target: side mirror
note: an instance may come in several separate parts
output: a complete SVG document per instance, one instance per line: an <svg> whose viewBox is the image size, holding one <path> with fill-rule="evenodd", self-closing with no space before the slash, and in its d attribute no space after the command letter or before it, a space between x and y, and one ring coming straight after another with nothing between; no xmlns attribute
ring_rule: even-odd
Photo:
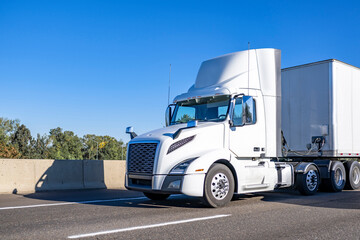
<svg viewBox="0 0 360 240"><path fill-rule="evenodd" d="M256 122L256 113L255 102L252 96L244 96L243 99L243 124L255 124Z"/></svg>
<svg viewBox="0 0 360 240"><path fill-rule="evenodd" d="M165 125L168 126L170 125L173 113L174 110L176 105L174 104L170 104L167 108L165 114Z"/></svg>
<svg viewBox="0 0 360 240"><path fill-rule="evenodd" d="M129 134L132 132L133 132L133 127L131 126L126 128L126 133Z"/></svg>
<svg viewBox="0 0 360 240"><path fill-rule="evenodd" d="M126 132L128 135L129 133L132 140L134 138L138 135L133 131L133 127L131 126L126 128Z"/></svg>

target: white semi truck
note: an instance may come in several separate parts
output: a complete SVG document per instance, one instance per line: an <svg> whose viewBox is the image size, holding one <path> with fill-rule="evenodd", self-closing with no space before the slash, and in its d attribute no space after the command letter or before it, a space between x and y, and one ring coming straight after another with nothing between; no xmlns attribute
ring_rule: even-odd
<svg viewBox="0 0 360 240"><path fill-rule="evenodd" d="M281 70L281 51L276 49L255 49L232 53L205 61L201 65L195 83L187 92L176 97L166 112L166 127L137 136L132 127L126 128L132 139L128 145L125 185L127 189L144 192L145 196L155 200L165 199L172 194L183 194L191 196L202 197L205 203L212 207L225 206L232 198L234 193L240 194L267 191L279 188L296 187L303 195L311 195L317 192L320 186L331 191L341 191L345 187L349 189L356 189L360 187L360 106L360 69L336 60L329 60L288 68Z"/></svg>

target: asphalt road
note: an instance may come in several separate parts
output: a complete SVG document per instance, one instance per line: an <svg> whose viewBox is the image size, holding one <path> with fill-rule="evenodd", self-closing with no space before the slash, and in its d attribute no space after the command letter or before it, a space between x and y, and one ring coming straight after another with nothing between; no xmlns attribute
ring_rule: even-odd
<svg viewBox="0 0 360 240"><path fill-rule="evenodd" d="M39 193L26 195L0 195L0 239L142 239L328 239L360 239L360 191L344 191L340 193L327 193L321 192L313 196L302 196L294 191L271 192L259 194L237 195L235 200L225 207L216 209L206 208L199 199L181 195L173 196L168 200L155 202L147 199L141 193L119 190L89 190L85 191L70 191Z"/></svg>

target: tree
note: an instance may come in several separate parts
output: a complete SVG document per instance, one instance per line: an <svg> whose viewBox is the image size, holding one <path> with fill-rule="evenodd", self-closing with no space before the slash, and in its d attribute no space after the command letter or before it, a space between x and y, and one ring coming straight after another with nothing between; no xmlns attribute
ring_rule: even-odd
<svg viewBox="0 0 360 240"><path fill-rule="evenodd" d="M96 144L101 141L100 137L97 136L92 134L87 134L82 138L83 148L83 159L97 159L98 145Z"/></svg>
<svg viewBox="0 0 360 240"><path fill-rule="evenodd" d="M187 114L184 114L179 121L181 123L185 123L191 120L192 120L194 119Z"/></svg>
<svg viewBox="0 0 360 240"><path fill-rule="evenodd" d="M31 156L36 159L45 159L50 158L49 145L50 147L50 140L48 136L46 135L40 136L40 134L37 134L37 138L36 141L34 140L33 139L32 152Z"/></svg>
<svg viewBox="0 0 360 240"><path fill-rule="evenodd" d="M18 127L20 123L20 121L16 119L17 120L11 120L4 118L0 117L0 142L7 144L10 144L11 136L15 132Z"/></svg>
<svg viewBox="0 0 360 240"><path fill-rule="evenodd" d="M11 137L11 141L12 145L16 148L21 155L21 158L31 158L31 153L33 140L30 130L23 124L19 126Z"/></svg>
<svg viewBox="0 0 360 240"><path fill-rule="evenodd" d="M19 120L11 120L4 118L1 117L0 120L0 158L19 158L21 155L16 148L12 145L11 140L11 138L14 133L18 127L19 125Z"/></svg>
<svg viewBox="0 0 360 240"><path fill-rule="evenodd" d="M0 158L20 158L21 154L19 153L15 147L4 144L6 143L0 142Z"/></svg>
<svg viewBox="0 0 360 240"><path fill-rule="evenodd" d="M245 111L243 123L251 123L253 121L252 118L252 113L248 104L245 104Z"/></svg>
<svg viewBox="0 0 360 240"><path fill-rule="evenodd" d="M82 158L82 148L83 146L80 138L77 136L71 131L64 131L64 133L60 127L53 129L50 130L50 134L49 138L52 144L49 150L50 154L50 157L56 159L69 159L73 160L78 159L80 160L84 158Z"/></svg>
<svg viewBox="0 0 360 240"><path fill-rule="evenodd" d="M123 142L112 137L108 136L98 136L90 134L85 135L83 138L80 138L71 131L64 131L59 127L50 130L50 135L43 135L37 134L36 139L32 137L30 130L18 120L9 120L5 118L0 118L0 158L27 158L44 159L48 158L57 159L79 159L102 159L100 160L124 159L126 155L126 147L123 147Z"/></svg>
<svg viewBox="0 0 360 240"><path fill-rule="evenodd" d="M121 148L123 143L121 141L117 141L114 137L107 136L103 136L105 137L102 137L103 142L105 142L106 143L103 148L100 148L99 154L101 158L98 159L108 160L112 160L121 159Z"/></svg>
<svg viewBox="0 0 360 240"><path fill-rule="evenodd" d="M86 134L82 139L84 147L83 148L83 158L86 159L112 160L118 159L122 159L122 158L121 154L125 155L125 148L122 149L123 142L122 141L118 141L114 138L109 136L98 136L90 134Z"/></svg>

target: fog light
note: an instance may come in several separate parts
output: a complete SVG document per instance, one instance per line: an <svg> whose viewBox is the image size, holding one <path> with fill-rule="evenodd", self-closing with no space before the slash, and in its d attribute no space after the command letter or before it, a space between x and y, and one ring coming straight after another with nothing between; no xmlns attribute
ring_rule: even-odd
<svg viewBox="0 0 360 240"><path fill-rule="evenodd" d="M170 189L180 189L181 180L178 180L171 182L168 187Z"/></svg>

